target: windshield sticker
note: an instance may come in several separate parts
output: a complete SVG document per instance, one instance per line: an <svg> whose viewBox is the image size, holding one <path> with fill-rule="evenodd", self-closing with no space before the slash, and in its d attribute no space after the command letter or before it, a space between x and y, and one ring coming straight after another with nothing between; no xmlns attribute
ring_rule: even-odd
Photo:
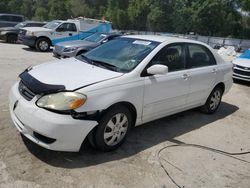
<svg viewBox="0 0 250 188"><path fill-rule="evenodd" d="M151 42L147 41L145 41L137 40L133 42L133 44L144 45L146 46L151 44Z"/></svg>

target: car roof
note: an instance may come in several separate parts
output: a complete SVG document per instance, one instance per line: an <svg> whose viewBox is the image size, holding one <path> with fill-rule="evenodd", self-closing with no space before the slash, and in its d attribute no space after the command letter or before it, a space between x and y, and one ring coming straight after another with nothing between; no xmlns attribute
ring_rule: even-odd
<svg viewBox="0 0 250 188"><path fill-rule="evenodd" d="M22 15L18 14L14 14L4 13L0 13L0 15L12 16L16 16L25 17Z"/></svg>
<svg viewBox="0 0 250 188"><path fill-rule="evenodd" d="M21 23L46 23L48 22L36 21L25 21L23 22Z"/></svg>
<svg viewBox="0 0 250 188"><path fill-rule="evenodd" d="M204 45L204 43L197 41L183 38L172 36L155 35L125 35L121 37L126 37L131 38L143 40L148 40L162 43L165 42L173 43L178 42L195 43Z"/></svg>

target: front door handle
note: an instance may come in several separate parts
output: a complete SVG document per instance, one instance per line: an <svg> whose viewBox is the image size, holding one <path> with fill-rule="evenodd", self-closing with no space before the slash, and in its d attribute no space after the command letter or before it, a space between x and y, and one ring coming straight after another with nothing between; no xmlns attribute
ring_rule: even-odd
<svg viewBox="0 0 250 188"><path fill-rule="evenodd" d="M185 74L182 75L182 78L186 80L190 77L189 75L185 73Z"/></svg>
<svg viewBox="0 0 250 188"><path fill-rule="evenodd" d="M216 73L215 74L217 73L217 69L215 68L213 68L212 73Z"/></svg>
<svg viewBox="0 0 250 188"><path fill-rule="evenodd" d="M72 36L72 33L69 33L69 36Z"/></svg>

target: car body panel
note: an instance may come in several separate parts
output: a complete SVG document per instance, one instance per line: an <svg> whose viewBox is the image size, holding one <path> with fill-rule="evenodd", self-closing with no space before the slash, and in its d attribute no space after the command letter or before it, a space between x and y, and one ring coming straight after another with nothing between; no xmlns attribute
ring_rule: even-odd
<svg viewBox="0 0 250 188"><path fill-rule="evenodd" d="M29 70L29 74L34 77L38 80L44 83L50 84L54 84L63 85L66 87L66 90L74 90L81 87L105 80L110 79L121 76L124 74L112 71L95 66L89 64L73 58L72 59L68 59L63 62L60 60L56 60L52 62L47 63L46 66L42 65L35 66L30 72ZM72 77L73 75L74 79L69 79L67 78Z"/></svg>

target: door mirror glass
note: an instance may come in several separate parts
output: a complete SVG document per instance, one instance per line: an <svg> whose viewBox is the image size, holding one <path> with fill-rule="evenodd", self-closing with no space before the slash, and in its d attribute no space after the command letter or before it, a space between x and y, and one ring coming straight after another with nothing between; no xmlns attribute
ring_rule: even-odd
<svg viewBox="0 0 250 188"><path fill-rule="evenodd" d="M168 73L168 67L164 65L156 64L157 65L153 65L147 69L147 73L153 75L164 75Z"/></svg>

